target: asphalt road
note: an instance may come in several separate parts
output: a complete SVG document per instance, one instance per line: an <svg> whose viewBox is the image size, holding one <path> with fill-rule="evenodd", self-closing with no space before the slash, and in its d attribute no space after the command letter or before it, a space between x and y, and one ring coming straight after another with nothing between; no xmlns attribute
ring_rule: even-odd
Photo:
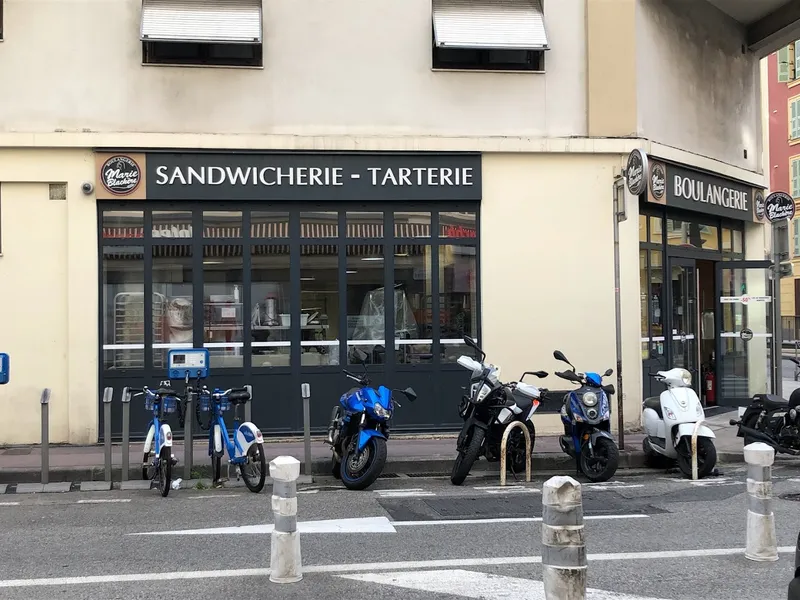
<svg viewBox="0 0 800 600"><path fill-rule="evenodd" d="M269 487L259 496L243 490L177 490L164 500L155 492L115 492L0 496L0 525L4 534L0 563L0 599L128 599L166 596L179 599L242 598L381 598L406 600L467 597L541 600L541 530L536 518L541 515L541 480L501 491L496 480L468 479L464 486L456 489L445 479L406 478L380 481L368 492L344 491L335 480L299 487L299 518L304 528L321 526L310 521L330 520L327 533L301 532L305 577L300 583L280 585L268 581L270 538L267 525L272 522ZM622 477L606 485L587 485L583 487L590 588L628 594L640 599L687 600L758 600L784 598L793 569L794 549L800 527L800 501L776 498L774 505L779 546L784 550L778 563L755 563L744 559L746 499L743 469L727 469L722 476L696 483L662 472ZM800 493L800 469L775 468L775 494ZM197 529L251 527L208 534ZM593 596L609 600L618 596Z"/></svg>

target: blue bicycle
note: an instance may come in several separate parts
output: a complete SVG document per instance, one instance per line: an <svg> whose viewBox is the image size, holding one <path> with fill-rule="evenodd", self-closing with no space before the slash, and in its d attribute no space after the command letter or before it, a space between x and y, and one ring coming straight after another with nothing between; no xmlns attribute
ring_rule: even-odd
<svg viewBox="0 0 800 600"><path fill-rule="evenodd" d="M199 392L199 401L196 405L198 425L204 430L209 430L209 454L212 464L212 478L215 485L219 483L221 476L221 458L227 449L229 458L228 467L235 465L237 469L237 480L241 476L250 492L259 493L264 487L267 469L262 434L252 422L239 422L238 409L252 398L246 388L230 389L223 391L216 387L212 392L204 385ZM232 406L234 411L233 435L229 435L222 413L229 411ZM203 412L210 413L208 426L204 425L200 416Z"/></svg>
<svg viewBox="0 0 800 600"><path fill-rule="evenodd" d="M144 445L142 465L142 480L153 480L158 478L158 488L162 497L166 497L170 491L172 468L177 462L172 453L173 437L170 425L163 421L165 415L176 413L178 402L175 391L169 387L169 381L162 381L159 388L154 391L146 386L140 389L131 389L135 396L145 395L145 410L152 411L153 417L148 426L148 431Z"/></svg>

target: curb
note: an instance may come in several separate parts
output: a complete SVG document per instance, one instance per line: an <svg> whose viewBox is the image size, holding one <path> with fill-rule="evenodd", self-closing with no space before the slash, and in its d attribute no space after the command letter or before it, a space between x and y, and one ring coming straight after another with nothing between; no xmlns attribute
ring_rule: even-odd
<svg viewBox="0 0 800 600"><path fill-rule="evenodd" d="M382 478L446 477L450 475L454 458L448 455L423 458L408 458L388 459L383 471ZM48 480L52 483L75 482L104 482L104 468L100 466L82 468L60 467L50 468ZM576 467L574 459L562 453L533 453L531 466L532 474L547 472L573 473ZM9 485L29 483L37 484L41 482L41 470L31 468L0 470L0 483ZM639 450L622 450L619 456L619 470L641 469L646 467L644 453ZM331 477L330 459L315 459L312 464L312 477ZM719 464L736 464L744 462L743 452L718 451L717 455ZM193 466L191 481L211 479L211 468L207 463ZM489 463L481 459L472 470L475 474L484 473L499 473L499 462ZM113 467L112 472L112 482L118 486L122 478L121 467ZM141 481L141 468L137 467L129 470L129 481ZM179 464L173 471L175 478L183 477L183 468ZM301 463L301 473L305 475L304 463Z"/></svg>

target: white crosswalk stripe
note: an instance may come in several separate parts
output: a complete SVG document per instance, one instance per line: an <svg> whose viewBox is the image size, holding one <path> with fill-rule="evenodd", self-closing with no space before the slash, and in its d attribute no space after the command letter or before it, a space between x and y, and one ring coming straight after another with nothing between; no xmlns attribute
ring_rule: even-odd
<svg viewBox="0 0 800 600"><path fill-rule="evenodd" d="M501 486L483 486L473 487L474 490L494 495L509 494L534 493L541 493L540 489L518 485L514 486Z"/></svg>
<svg viewBox="0 0 800 600"><path fill-rule="evenodd" d="M435 492L428 491L421 488L416 488L412 489L399 489L379 490L375 490L375 492L379 497L386 498L412 497L435 496Z"/></svg>

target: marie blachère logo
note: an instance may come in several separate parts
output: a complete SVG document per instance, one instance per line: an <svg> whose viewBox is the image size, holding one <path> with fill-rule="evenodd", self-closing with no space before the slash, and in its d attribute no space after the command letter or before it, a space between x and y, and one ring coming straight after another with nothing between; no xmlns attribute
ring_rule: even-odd
<svg viewBox="0 0 800 600"><path fill-rule="evenodd" d="M141 180L141 170L138 164L131 158L127 156L118 155L112 157L105 161L101 168L101 181L103 186L109 193L117 195L126 195L131 193L137 189Z"/></svg>

